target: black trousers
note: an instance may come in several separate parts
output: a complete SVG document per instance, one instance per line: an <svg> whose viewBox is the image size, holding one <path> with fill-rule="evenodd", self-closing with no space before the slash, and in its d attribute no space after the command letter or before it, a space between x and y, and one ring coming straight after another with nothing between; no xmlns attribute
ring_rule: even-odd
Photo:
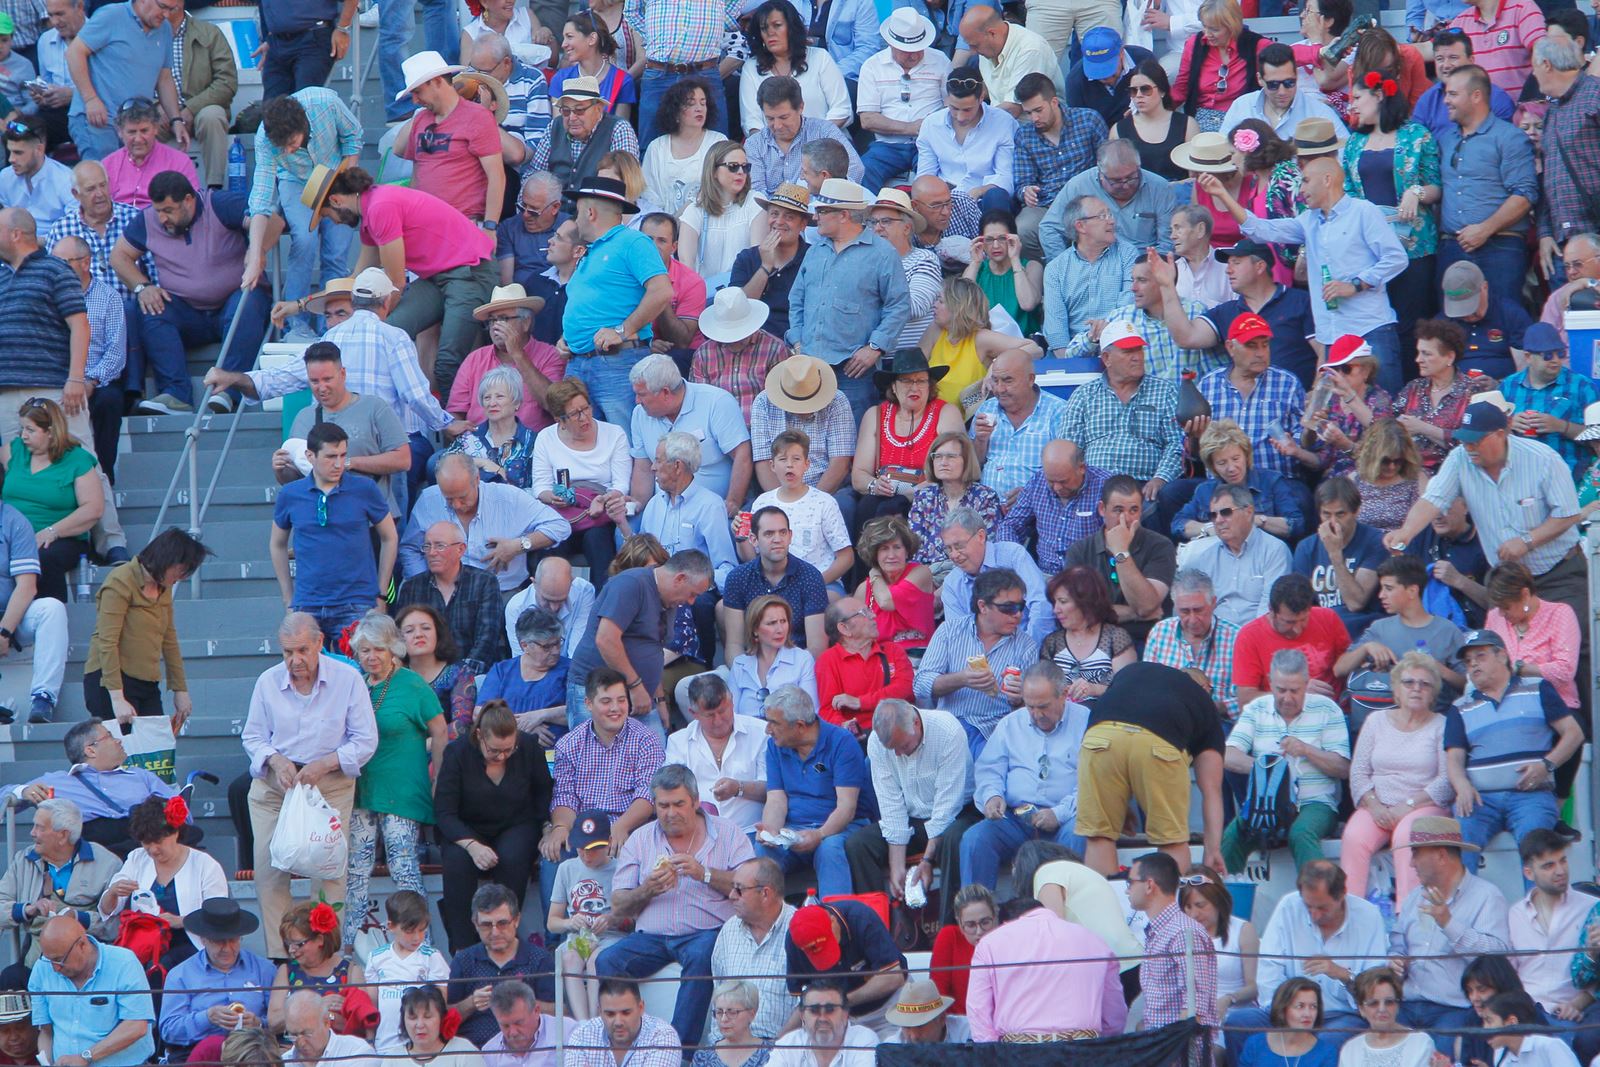
<svg viewBox="0 0 1600 1067"><path fill-rule="evenodd" d="M462 847L451 841L442 843L443 893L439 910L452 954L477 943L479 939L471 918L471 900L481 881L488 880L503 885L516 895L520 904L524 901L529 882L539 861L538 845L542 830L539 822L532 820L511 827L495 838L477 837L496 852L501 862L489 871L481 871Z"/></svg>
<svg viewBox="0 0 1600 1067"><path fill-rule="evenodd" d="M89 413L96 454L109 481L114 485L118 442L121 432L125 395L121 382L110 382L96 387L89 401Z"/></svg>
<svg viewBox="0 0 1600 1067"><path fill-rule="evenodd" d="M253 778L248 771L235 778L228 786L228 797L229 815L236 831L238 865L242 867L252 867L254 862L254 837L249 808L249 794Z"/></svg>
<svg viewBox="0 0 1600 1067"><path fill-rule="evenodd" d="M160 716L164 714L161 691L158 683L136 678L124 673L122 694L140 716ZM84 674L83 681L85 706L91 716L102 721L110 721L115 717L109 693L102 684L102 671L97 670Z"/></svg>
<svg viewBox="0 0 1600 1067"><path fill-rule="evenodd" d="M89 547L88 539L77 537L60 537L39 552L41 572L38 582L38 596L57 599L64 603L68 601L68 576L79 564Z"/></svg>
<svg viewBox="0 0 1600 1067"><path fill-rule="evenodd" d="M885 890L885 873L888 864L889 846L877 823L856 830L847 838L845 848L852 875L853 890L858 894ZM953 903L956 893L963 884L959 865L960 841L967 829L981 821L983 816L969 803L958 815L941 837L934 863L941 875L940 925L947 925L955 921ZM908 855L922 851L927 843L926 820L911 818L912 836L907 845Z"/></svg>

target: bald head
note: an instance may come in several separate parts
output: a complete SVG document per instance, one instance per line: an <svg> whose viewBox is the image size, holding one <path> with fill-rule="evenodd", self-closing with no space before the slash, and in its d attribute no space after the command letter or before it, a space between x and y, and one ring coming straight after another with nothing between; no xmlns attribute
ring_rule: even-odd
<svg viewBox="0 0 1600 1067"><path fill-rule="evenodd" d="M1043 476L1051 490L1062 500L1069 500L1081 490L1085 479L1086 470L1081 449L1074 441L1056 439L1047 443L1041 453L1041 466Z"/></svg>
<svg viewBox="0 0 1600 1067"><path fill-rule="evenodd" d="M97 180L103 182L108 180L107 173L102 163L96 160L84 160L72 167L73 187L75 191L81 190L85 185L92 184Z"/></svg>
<svg viewBox="0 0 1600 1067"><path fill-rule="evenodd" d="M326 1004L321 994L308 989L303 989L291 993L286 1000L285 1015L285 1034L293 1039L300 1059L318 1059L325 1048L330 1034Z"/></svg>
<svg viewBox="0 0 1600 1067"><path fill-rule="evenodd" d="M995 374L1005 374L1009 376L1032 378L1034 371L1034 361L1030 356L1020 350L1008 350L996 357L991 364L991 372Z"/></svg>
<svg viewBox="0 0 1600 1067"><path fill-rule="evenodd" d="M71 913L53 917L44 925L39 938L39 947L42 958L50 960L61 974L70 979L76 979L90 972L95 962L93 954L86 952L84 947L85 929Z"/></svg>
<svg viewBox="0 0 1600 1067"><path fill-rule="evenodd" d="M535 571L534 582L538 596L544 599L564 602L569 594L574 576L571 563L567 559L556 556L548 556L541 560Z"/></svg>
<svg viewBox="0 0 1600 1067"><path fill-rule="evenodd" d="M91 268L92 262L92 253L86 242L77 236L67 236L57 241L49 251L54 257L67 263L78 277L81 284L86 288L91 284L92 278Z"/></svg>
<svg viewBox="0 0 1600 1067"><path fill-rule="evenodd" d="M928 174L917 178L912 185L912 195L914 199L927 201L931 201L949 195L950 187L945 181L934 175Z"/></svg>
<svg viewBox="0 0 1600 1067"><path fill-rule="evenodd" d="M11 207L0 210L0 228L17 233L21 237L37 244L37 222L29 211L20 207Z"/></svg>
<svg viewBox="0 0 1600 1067"><path fill-rule="evenodd" d="M446 521L440 521L431 525L426 532L427 541L443 544L464 544L465 540L460 529L456 524Z"/></svg>
<svg viewBox="0 0 1600 1067"><path fill-rule="evenodd" d="M979 55L992 60L998 56L1007 38L1008 28L999 10L986 5L977 5L970 8L959 24L960 37Z"/></svg>
<svg viewBox="0 0 1600 1067"><path fill-rule="evenodd" d="M436 486L446 505L458 513L475 511L479 500L478 488L479 478L472 460L464 453L447 453L439 462L436 469Z"/></svg>

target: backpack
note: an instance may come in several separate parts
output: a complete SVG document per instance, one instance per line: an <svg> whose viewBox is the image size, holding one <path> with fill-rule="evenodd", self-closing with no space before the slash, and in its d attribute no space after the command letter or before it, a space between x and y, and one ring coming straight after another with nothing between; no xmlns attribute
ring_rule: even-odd
<svg viewBox="0 0 1600 1067"><path fill-rule="evenodd" d="M1246 795L1238 815L1242 824L1262 837L1264 848L1277 848L1286 841L1288 832L1298 813L1294 798L1290 759L1283 755L1267 754L1256 757L1249 775Z"/></svg>

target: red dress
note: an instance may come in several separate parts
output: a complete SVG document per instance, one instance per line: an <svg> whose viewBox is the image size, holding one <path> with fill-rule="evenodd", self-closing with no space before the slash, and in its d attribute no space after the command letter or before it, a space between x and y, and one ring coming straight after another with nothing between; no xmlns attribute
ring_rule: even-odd
<svg viewBox="0 0 1600 1067"><path fill-rule="evenodd" d="M950 1010L952 1014L967 1015L965 1002L971 973L970 967L976 948L955 925L946 925L939 930L932 949L930 963L931 978L941 995L952 996L955 1001Z"/></svg>
<svg viewBox="0 0 1600 1067"><path fill-rule="evenodd" d="M894 420L899 406L887 400L879 405L879 451L878 468L897 467L916 472L915 481L920 482L927 456L933 441L938 435L938 422L946 402L936 398L930 402L921 419L908 436L902 437L894 432Z"/></svg>

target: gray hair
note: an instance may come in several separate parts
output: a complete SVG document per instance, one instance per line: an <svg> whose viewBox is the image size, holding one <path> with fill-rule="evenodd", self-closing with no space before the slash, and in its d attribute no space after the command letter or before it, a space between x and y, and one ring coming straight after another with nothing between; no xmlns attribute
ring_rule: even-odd
<svg viewBox="0 0 1600 1067"><path fill-rule="evenodd" d="M1096 165L1098 170L1113 164L1138 163L1140 158L1137 148L1130 140L1122 138L1103 141L1096 152Z"/></svg>
<svg viewBox="0 0 1600 1067"><path fill-rule="evenodd" d="M809 162L814 170L833 177L846 178L849 167L849 156L842 142L826 138L818 138L801 146L801 156L804 161Z"/></svg>
<svg viewBox="0 0 1600 1067"><path fill-rule="evenodd" d="M512 55L511 47L506 37L499 33L491 31L483 31L475 38L473 55L482 54L492 57L492 65L497 65Z"/></svg>
<svg viewBox="0 0 1600 1067"><path fill-rule="evenodd" d="M65 798L50 798L39 803L36 808L36 821L39 815L48 815L53 829L66 832L75 845L81 838L83 823L82 812L75 803Z"/></svg>
<svg viewBox="0 0 1600 1067"><path fill-rule="evenodd" d="M679 549L660 568L670 574L682 574L694 579L713 580L713 568L709 557L703 552L697 549Z"/></svg>
<svg viewBox="0 0 1600 1067"><path fill-rule="evenodd" d="M130 101L124 101L122 106L118 108L115 114L115 126L119 130L131 123L142 122L159 123L160 113L153 102L147 101L141 105Z"/></svg>
<svg viewBox="0 0 1600 1067"><path fill-rule="evenodd" d="M374 610L369 612L361 619L351 637L349 642L352 653L358 656L364 647L384 648L398 659L406 655L406 646L393 619L382 611Z"/></svg>
<svg viewBox="0 0 1600 1067"><path fill-rule="evenodd" d="M718 707L731 694L726 681L722 675L714 671L708 671L692 676L687 688L688 701L694 709L702 709Z"/></svg>
<svg viewBox="0 0 1600 1067"><path fill-rule="evenodd" d="M683 431L673 431L663 435L658 444L667 462L678 462L684 464L692 475L697 474L701 466L702 454L700 443L693 435Z"/></svg>
<svg viewBox="0 0 1600 1067"><path fill-rule="evenodd" d="M84 763L87 746L92 743L92 739L101 728L110 729L100 720L91 718L76 724L70 728L64 738L65 753L70 764Z"/></svg>
<svg viewBox="0 0 1600 1067"><path fill-rule="evenodd" d="M1576 41L1564 36L1562 39L1542 38L1533 46L1532 55L1535 62L1547 62L1557 71L1570 72L1579 70L1585 61Z"/></svg>
<svg viewBox="0 0 1600 1067"><path fill-rule="evenodd" d="M485 393L492 387L499 386L505 390L511 401L513 412L521 408L525 396L523 383L520 375L510 368L502 366L493 368L484 375L477 388L477 397L481 405ZM531 313L526 309L520 309L521 314L531 317Z"/></svg>
<svg viewBox="0 0 1600 1067"><path fill-rule="evenodd" d="M1210 212L1203 207L1192 203L1186 203L1175 209L1173 213L1173 219L1181 219L1188 224L1201 227L1208 236L1214 231L1214 220Z"/></svg>
<svg viewBox="0 0 1600 1067"><path fill-rule="evenodd" d="M652 776L650 786L652 793L668 792L680 789L686 790L691 797L698 799L699 795L698 782L693 772L684 764L668 763L659 768Z"/></svg>
<svg viewBox="0 0 1600 1067"><path fill-rule="evenodd" d="M548 171L533 171L523 182L521 190L524 196L531 191L539 191L544 193L548 199L557 200L561 197L564 191L561 181L552 173Z"/></svg>
<svg viewBox="0 0 1600 1067"><path fill-rule="evenodd" d="M785 722L794 724L809 725L818 721L817 709L810 695L797 685L787 684L772 690L765 703L764 710L774 708L780 711Z"/></svg>
<svg viewBox="0 0 1600 1067"><path fill-rule="evenodd" d="M1197 592L1211 598L1215 598L1215 588L1211 577L1202 571L1194 568L1183 568L1175 574L1170 590L1172 595Z"/></svg>
<svg viewBox="0 0 1600 1067"><path fill-rule="evenodd" d="M387 302L387 298L365 295L350 295L353 310L362 310L375 311L385 306Z"/></svg>
<svg viewBox="0 0 1600 1067"><path fill-rule="evenodd" d="M1309 677L1309 665L1305 653L1299 649L1287 648L1276 651L1270 660L1269 676L1300 677Z"/></svg>
<svg viewBox="0 0 1600 1067"><path fill-rule="evenodd" d="M1213 494L1213 500L1224 498L1234 506L1239 507L1255 507L1254 493L1248 485L1240 485L1224 484L1217 488Z"/></svg>
<svg viewBox="0 0 1600 1067"><path fill-rule="evenodd" d="M279 639L305 635L323 636L320 625L315 616L307 612L287 612L277 631Z"/></svg>
<svg viewBox="0 0 1600 1067"><path fill-rule="evenodd" d="M631 384L644 386L647 391L652 392L668 391L679 392L684 391L685 383L676 363L671 356L663 353L654 353L638 361L629 372L629 380Z"/></svg>
<svg viewBox="0 0 1600 1067"><path fill-rule="evenodd" d="M1022 681L1041 680L1049 684L1057 697L1065 695L1069 684L1064 671L1052 660L1045 659L1038 661L1027 668L1023 675Z"/></svg>
<svg viewBox="0 0 1600 1067"><path fill-rule="evenodd" d="M300 989L289 993L285 1002L285 1013L295 1010L300 1010L303 1014L310 1013L315 1014L324 1026L328 1025L326 1013L322 1009L322 994L310 989Z"/></svg>
<svg viewBox="0 0 1600 1067"><path fill-rule="evenodd" d="M473 460L463 452L447 452L439 458L434 471L436 485L441 480L441 476L452 471L473 482L478 481L478 473Z"/></svg>
<svg viewBox="0 0 1600 1067"><path fill-rule="evenodd" d="M719 983L713 991L712 1000L713 1005L726 1000L734 1005L755 1012L759 1007L760 996L758 988L752 983L744 980L733 980Z"/></svg>
<svg viewBox="0 0 1600 1067"><path fill-rule="evenodd" d="M1063 212L1063 226L1067 234L1075 236L1075 227L1077 223L1086 220L1090 213L1090 203L1102 201L1100 197L1091 195L1084 195L1072 199L1065 206Z"/></svg>
<svg viewBox="0 0 1600 1067"><path fill-rule="evenodd" d="M507 1013L520 1004L536 1007L537 999L533 989L523 981L513 979L497 981L491 986L490 1008L492 1012Z"/></svg>
<svg viewBox="0 0 1600 1067"><path fill-rule="evenodd" d="M1584 241L1593 252L1600 253L1600 236L1592 232L1581 232L1568 238L1563 246L1563 250L1570 248L1574 241Z"/></svg>
<svg viewBox="0 0 1600 1067"><path fill-rule="evenodd" d="M908 701L896 698L887 698L879 701L873 716L873 732L884 746L888 746L895 733L909 732L921 715L916 707Z"/></svg>
<svg viewBox="0 0 1600 1067"><path fill-rule="evenodd" d="M972 507L962 506L953 509L949 512L941 527L941 531L953 528L959 528L970 534L975 534L986 530L986 524L980 513Z"/></svg>
<svg viewBox="0 0 1600 1067"><path fill-rule="evenodd" d="M564 633L560 620L553 613L541 608L530 608L521 612L515 621L514 629L519 646L531 643L541 643L563 637Z"/></svg>

